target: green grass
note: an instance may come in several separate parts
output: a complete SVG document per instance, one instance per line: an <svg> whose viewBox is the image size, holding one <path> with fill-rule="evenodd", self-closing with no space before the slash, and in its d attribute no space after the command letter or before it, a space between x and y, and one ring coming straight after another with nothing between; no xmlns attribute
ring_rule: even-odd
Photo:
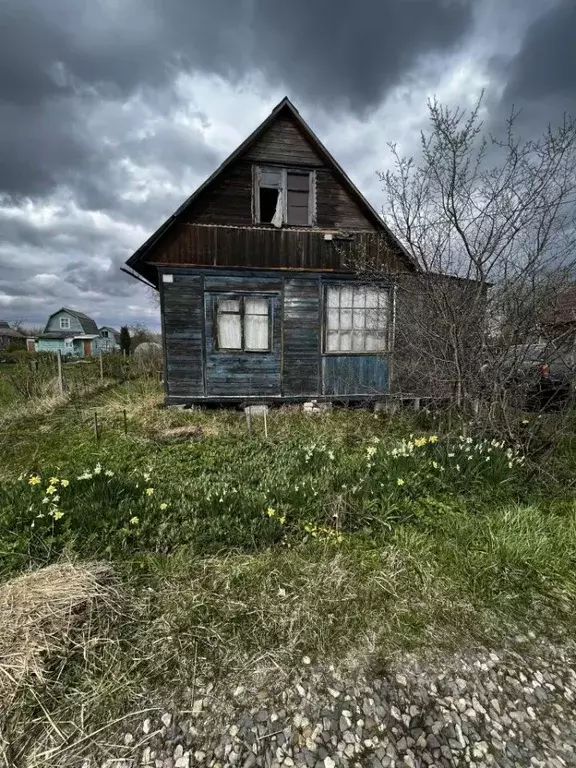
<svg viewBox="0 0 576 768"><path fill-rule="evenodd" d="M355 665L379 664L395 651L424 648L463 648L479 642L497 646L527 627L551 636L573 631L576 602L576 509L573 480L574 438L567 434L542 472L522 461L514 446L495 445L479 434L467 439L443 432L429 415L408 414L392 419L363 410L338 410L316 418L288 408L269 412L267 439L259 419L249 436L243 414L232 411L175 412L159 407L161 398L157 385L137 379L50 412L8 422L0 439L4 461L0 476L0 573L3 577L65 557L111 559L124 582L125 605L120 615L95 617L86 640L58 668L43 705L61 730L76 727L82 702L83 727L89 730L153 698L183 703L198 680L266 675L290 674L305 654L315 661ZM199 441L173 445L162 443L162 430L189 425L202 432ZM98 410L100 441L94 436L93 411ZM20 712L38 711L33 697ZM24 734L21 717L13 727Z"/></svg>

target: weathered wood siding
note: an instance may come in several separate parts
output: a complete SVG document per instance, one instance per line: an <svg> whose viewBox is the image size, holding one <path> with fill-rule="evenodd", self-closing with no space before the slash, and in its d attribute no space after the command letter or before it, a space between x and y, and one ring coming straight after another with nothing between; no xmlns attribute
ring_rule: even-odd
<svg viewBox="0 0 576 768"><path fill-rule="evenodd" d="M333 282L331 274L284 273L277 271L243 273L234 270L224 274L215 269L162 268L162 273L170 276L172 282L161 281L163 335L166 360L166 391L168 402L190 402L258 398L283 399L325 397L341 397L345 398L381 396L388 391L388 357L378 355L324 354L322 347L322 330L325 311L323 305L324 283ZM218 351L215 344L214 301L216 294L257 294L269 296L272 307L272 346L269 352Z"/></svg>
<svg viewBox="0 0 576 768"><path fill-rule="evenodd" d="M357 233L344 239L334 236L332 240L325 240L324 233L308 229L277 229L225 227L182 224L176 226L164 245L148 254L147 260L163 265L183 265L232 267L311 269L317 270L385 272L390 273L408 270L406 261L390 248L387 239L379 233Z"/></svg>
<svg viewBox="0 0 576 768"><path fill-rule="evenodd" d="M282 392L285 396L314 395L320 393L320 346L321 342L320 285L319 278L314 279L288 278L284 282L283 382Z"/></svg>
<svg viewBox="0 0 576 768"><path fill-rule="evenodd" d="M336 179L332 170L328 168L322 168L316 172L316 207L317 227L322 228L335 228L347 231L377 231L376 226L366 215L354 196Z"/></svg>
<svg viewBox="0 0 576 768"><path fill-rule="evenodd" d="M315 167L320 167L324 165L324 161L302 132L290 114L284 114L279 116L257 142L250 147L246 153L246 157L252 161L260 163L266 162L298 166Z"/></svg>
<svg viewBox="0 0 576 768"><path fill-rule="evenodd" d="M202 276L195 274L173 274L173 282L161 282L162 327L165 355L165 370L166 392L168 396L182 396L191 397L204 395L203 370L203 293Z"/></svg>
<svg viewBox="0 0 576 768"><path fill-rule="evenodd" d="M182 220L195 223L251 226L253 222L252 207L252 162L247 160L237 160L213 181L211 185L207 188L185 212Z"/></svg>
<svg viewBox="0 0 576 768"><path fill-rule="evenodd" d="M340 354L338 355L324 355L322 359L323 369L323 394L335 396L365 395L374 396L380 396L388 392L388 356L376 355L352 355Z"/></svg>

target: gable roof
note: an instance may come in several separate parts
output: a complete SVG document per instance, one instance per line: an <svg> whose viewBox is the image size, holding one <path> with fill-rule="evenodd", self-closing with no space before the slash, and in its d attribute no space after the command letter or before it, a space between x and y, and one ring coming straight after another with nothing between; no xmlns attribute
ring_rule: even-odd
<svg viewBox="0 0 576 768"><path fill-rule="evenodd" d="M419 268L412 257L384 222L382 218L355 185L343 169L304 120L288 97L284 97L268 116L221 164L147 240L125 263L135 271L150 279L149 269L138 267L151 247L176 223L182 213L237 159L253 146L256 142L283 112L290 114L307 139L318 153L332 169L336 177L356 200L370 221L394 243L412 270L419 271Z"/></svg>
<svg viewBox="0 0 576 768"><path fill-rule="evenodd" d="M8 322L0 319L0 336L7 338L24 338L23 334L19 331L11 328Z"/></svg>
<svg viewBox="0 0 576 768"><path fill-rule="evenodd" d="M107 330L111 332L116 340L119 340L120 336L120 332L114 328L110 326L101 326L99 329L99 333L100 335L103 330Z"/></svg>
<svg viewBox="0 0 576 768"><path fill-rule="evenodd" d="M69 308L63 307L51 314L48 319L45 328L45 333L51 320L54 316L62 312L66 312L76 318L79 322L84 333L98 335L99 331L96 322L91 318L85 314Z"/></svg>

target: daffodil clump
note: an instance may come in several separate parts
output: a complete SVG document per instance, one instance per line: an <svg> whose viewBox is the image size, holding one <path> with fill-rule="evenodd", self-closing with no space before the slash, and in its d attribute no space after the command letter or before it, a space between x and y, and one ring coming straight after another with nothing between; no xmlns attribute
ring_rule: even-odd
<svg viewBox="0 0 576 768"><path fill-rule="evenodd" d="M127 495L125 486L119 485L116 479L116 472L103 466L99 461L95 466L69 478L56 475L44 477L36 473L21 477L34 493L30 510L35 512L29 526L38 530L41 521L49 521L52 528L52 535L55 531L54 524L69 516L77 518L82 514L78 507L78 499L93 496L109 497L109 507L118 509L122 508ZM156 489L150 485L151 476L150 472L145 472L140 476L134 472L133 494L132 503L127 505L127 512L122 530L133 534L140 526L142 514L149 518L157 512L164 513L169 509L169 503L165 501L154 502ZM116 524L122 523L122 519L117 519ZM112 527L109 532L114 535ZM87 514L86 521L90 521Z"/></svg>
<svg viewBox="0 0 576 768"><path fill-rule="evenodd" d="M46 487L43 488L43 481L41 476L35 474L28 477L28 484L33 487L38 487L43 494L40 502L42 506L31 523L31 527L35 527L36 521L45 518L51 519L53 521L58 521L62 519L65 513L61 508L61 493L65 492L71 482L66 478L60 478L56 476L52 476L48 479Z"/></svg>
<svg viewBox="0 0 576 768"><path fill-rule="evenodd" d="M184 546L199 554L214 554L224 551L254 551L265 547L295 546L305 541L348 546L351 536L366 536L371 542L393 531L396 526L440 514L450 505L476 512L479 506L496 500L516 503L529 485L523 456L516 446L482 438L419 433L393 438L383 430L377 434L351 430L343 435L326 433L315 439L296 431L292 437L263 441L221 437L160 452L131 465L102 459L72 470L36 471L22 476L18 482L0 487L0 525L10 532L8 540L15 565L37 552L38 563L65 551L88 557L115 557L125 552L169 554Z"/></svg>

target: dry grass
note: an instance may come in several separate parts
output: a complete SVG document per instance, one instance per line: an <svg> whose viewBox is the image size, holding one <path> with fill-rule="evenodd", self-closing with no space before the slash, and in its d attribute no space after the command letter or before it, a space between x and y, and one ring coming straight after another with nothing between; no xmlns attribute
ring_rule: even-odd
<svg viewBox="0 0 576 768"><path fill-rule="evenodd" d="M202 427L199 425L191 424L159 431L156 436L157 440L161 442L174 443L193 441L203 438L204 433Z"/></svg>
<svg viewBox="0 0 576 768"><path fill-rule="evenodd" d="M0 714L9 708L21 688L33 678L43 683L45 659L52 654L61 653L67 642L71 629L89 614L96 602L115 603L117 595L110 566L102 563L87 563L80 565L65 563L52 565L34 572L22 575L0 586L0 701Z"/></svg>
<svg viewBox="0 0 576 768"><path fill-rule="evenodd" d="M52 387L49 382L42 397L30 398L26 400L17 400L4 408L0 408L0 431L8 429L21 420L27 420L47 416L63 406L67 405L78 393L74 390L59 394L57 384ZM106 379L102 382L99 381L90 387L86 388L85 395L93 396L115 386L116 382L110 379Z"/></svg>

